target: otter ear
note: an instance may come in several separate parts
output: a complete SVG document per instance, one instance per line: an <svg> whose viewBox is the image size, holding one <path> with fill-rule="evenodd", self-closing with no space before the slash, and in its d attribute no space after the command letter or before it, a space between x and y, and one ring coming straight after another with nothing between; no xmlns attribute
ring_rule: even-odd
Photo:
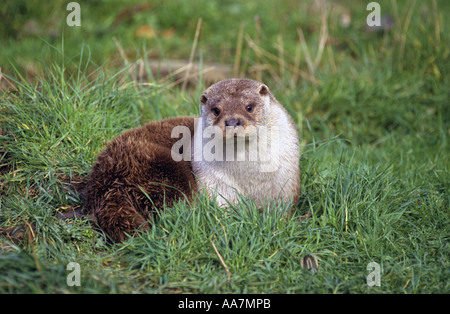
<svg viewBox="0 0 450 314"><path fill-rule="evenodd" d="M265 85L263 84L260 86L259 93L261 96L265 96L269 94L269 88Z"/></svg>
<svg viewBox="0 0 450 314"><path fill-rule="evenodd" d="M202 94L200 98L202 105L205 105L207 101L207 98L204 93L203 96Z"/></svg>

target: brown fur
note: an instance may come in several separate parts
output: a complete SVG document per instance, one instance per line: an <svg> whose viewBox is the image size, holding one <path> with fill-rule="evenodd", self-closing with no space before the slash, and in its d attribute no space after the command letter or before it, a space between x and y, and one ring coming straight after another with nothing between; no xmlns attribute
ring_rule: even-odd
<svg viewBox="0 0 450 314"><path fill-rule="evenodd" d="M95 217L99 226L116 242L122 242L126 237L126 233L133 234L135 230L145 230L149 228L149 224L157 210L163 208L164 204L170 204L184 197L190 198L197 189L190 162L186 161L175 162L171 156L171 146L179 139L171 137L172 129L176 126L187 126L193 134L194 117L181 117L150 123L138 128L130 130L115 138L97 158L86 184L83 214Z"/></svg>

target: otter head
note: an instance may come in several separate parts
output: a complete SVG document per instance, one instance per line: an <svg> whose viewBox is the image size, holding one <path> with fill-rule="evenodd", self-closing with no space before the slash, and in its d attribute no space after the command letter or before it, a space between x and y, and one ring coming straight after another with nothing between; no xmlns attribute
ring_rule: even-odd
<svg viewBox="0 0 450 314"><path fill-rule="evenodd" d="M203 122L206 127L211 126L218 127L222 130L224 137L237 136L253 136L257 134L258 127L267 126L267 121L270 112L271 96L269 89L266 85L249 79L230 79L218 82L207 89L201 96L201 111Z"/></svg>

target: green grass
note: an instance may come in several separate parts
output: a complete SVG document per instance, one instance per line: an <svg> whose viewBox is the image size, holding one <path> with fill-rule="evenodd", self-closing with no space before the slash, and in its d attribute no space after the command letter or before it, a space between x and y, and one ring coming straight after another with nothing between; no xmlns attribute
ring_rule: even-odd
<svg viewBox="0 0 450 314"><path fill-rule="evenodd" d="M2 19L0 63L3 73L0 98L0 230L23 225L24 236L14 242L4 235L0 235L0 293L180 293L449 293L450 160L447 139L449 135L449 3L442 1L379 1L383 12L392 14L396 24L392 30L382 35L365 31L365 1L328 2L326 12L314 3L289 1L278 4L257 1L237 2L198 1L193 5L177 1L155 2L150 10L131 14L115 28L110 28L123 5L114 2L82 3L82 29L65 27L65 4L51 5L14 1L3 7L0 16L7 17L12 12L20 12L14 20ZM198 98L207 85L203 80L187 88L174 84L175 78L162 82L157 74L141 84L127 74L134 61L144 60L144 69L149 73L145 57L168 59L190 57L197 21L202 17L202 27L194 57L196 61L239 65L238 74L264 80L293 116L301 137L301 196L292 220L283 219L284 207L260 215L251 202L245 201L229 210L219 209L203 196L191 204L179 202L161 212L151 231L117 245L107 244L104 235L81 219L60 221L55 214L78 207L81 201L68 182L78 182L87 176L96 156L115 135L149 121L173 116L198 114ZM45 28L56 24L57 35L24 35L20 28L31 18ZM160 32L173 28L174 35L145 39L135 37L136 28L145 24ZM71 287L66 284L68 262L78 262L81 268L81 287ZM369 262L377 262L381 268L381 287L369 287L366 283ZM319 271L313 274L302 269L299 261L305 254L314 254L319 260ZM322 15L327 12L328 43L320 53ZM353 21L347 29L339 23L344 10L349 10ZM241 52L237 53L240 26L242 31ZM300 216L311 211L311 218L300 222ZM306 41L298 42L300 26Z"/></svg>

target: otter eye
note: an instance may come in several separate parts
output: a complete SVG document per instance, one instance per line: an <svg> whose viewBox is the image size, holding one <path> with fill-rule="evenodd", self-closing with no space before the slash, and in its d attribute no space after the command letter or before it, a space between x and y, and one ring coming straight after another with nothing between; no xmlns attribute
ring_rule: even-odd
<svg viewBox="0 0 450 314"><path fill-rule="evenodd" d="M219 108L215 107L211 109L213 110L212 111L215 116L218 116L220 113L221 112Z"/></svg>
<svg viewBox="0 0 450 314"><path fill-rule="evenodd" d="M254 108L254 105L252 104L248 105L247 105L246 109L248 112L252 112Z"/></svg>

